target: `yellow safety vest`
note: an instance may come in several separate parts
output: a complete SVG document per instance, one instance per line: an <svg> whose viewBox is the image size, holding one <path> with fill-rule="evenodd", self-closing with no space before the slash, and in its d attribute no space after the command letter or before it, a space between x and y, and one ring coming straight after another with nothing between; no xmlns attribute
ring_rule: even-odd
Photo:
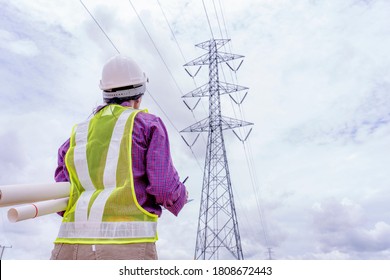
<svg viewBox="0 0 390 280"><path fill-rule="evenodd" d="M69 202L55 243L88 244L119 244L149 242L155 242L157 238L157 222L158 216L148 212L140 206L137 200L134 187L131 152L132 148L132 135L135 116L141 111L117 105L109 105L101 110L89 121L76 125L73 129L70 141L70 146L65 158L66 167L69 173L71 184L71 190Z"/></svg>

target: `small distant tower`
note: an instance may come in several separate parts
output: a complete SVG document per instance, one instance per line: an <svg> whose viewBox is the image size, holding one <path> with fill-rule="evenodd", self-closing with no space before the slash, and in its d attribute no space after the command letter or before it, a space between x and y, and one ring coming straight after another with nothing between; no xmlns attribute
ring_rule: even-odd
<svg viewBox="0 0 390 280"><path fill-rule="evenodd" d="M3 254L5 249L10 248L12 248L12 246L4 246L0 245L0 260L2 260Z"/></svg>
<svg viewBox="0 0 390 280"><path fill-rule="evenodd" d="M209 97L209 117L188 127L180 132L208 132L206 155L197 234L194 259L227 259L232 256L239 260L244 259L236 213L226 152L223 134L223 130L252 125L252 123L221 116L221 102L220 98L222 94L228 94L239 91L247 90L248 88L219 81L219 63L226 63L232 71L237 71L241 64L234 70L227 62L244 56L220 52L220 48L230 41L229 39L212 39L196 45L209 52L202 56L187 63L183 66L196 66L209 65L209 82L183 96L183 98L194 97Z"/></svg>

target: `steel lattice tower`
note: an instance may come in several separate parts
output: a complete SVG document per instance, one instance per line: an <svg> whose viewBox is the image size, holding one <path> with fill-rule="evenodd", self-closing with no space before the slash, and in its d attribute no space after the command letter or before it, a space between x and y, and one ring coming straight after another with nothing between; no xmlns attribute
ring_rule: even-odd
<svg viewBox="0 0 390 280"><path fill-rule="evenodd" d="M231 255L236 259L244 259L243 255L237 218L232 189L230 176L223 134L223 130L236 128L248 125L252 125L252 123L226 117L221 115L221 95L248 89L248 88L219 81L219 63L226 62L243 57L244 56L220 52L219 48L226 44L230 40L226 39L214 39L195 45L208 51L206 54L185 64L184 66L196 66L209 65L209 82L185 95L182 97L209 97L209 117L196 123L181 131L184 132L208 132L208 136L205 161L197 235L195 253L194 259L217 259L221 258L226 259ZM233 70L229 64L227 65Z"/></svg>

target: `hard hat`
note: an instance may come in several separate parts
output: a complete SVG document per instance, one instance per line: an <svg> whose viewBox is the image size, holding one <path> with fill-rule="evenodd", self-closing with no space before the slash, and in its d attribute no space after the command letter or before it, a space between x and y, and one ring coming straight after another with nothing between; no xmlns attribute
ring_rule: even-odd
<svg viewBox="0 0 390 280"><path fill-rule="evenodd" d="M121 55L117 55L108 60L104 66L102 72L102 77L100 81L100 87L103 91L103 98L108 99L116 97L129 97L138 95L144 93L146 89L146 83L148 80L144 72L140 68L135 61L128 57Z"/></svg>

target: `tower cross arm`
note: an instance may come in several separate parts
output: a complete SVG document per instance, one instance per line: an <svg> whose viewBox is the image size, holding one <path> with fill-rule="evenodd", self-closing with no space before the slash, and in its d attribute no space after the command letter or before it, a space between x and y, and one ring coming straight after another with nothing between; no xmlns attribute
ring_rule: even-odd
<svg viewBox="0 0 390 280"><path fill-rule="evenodd" d="M242 55L228 53L222 52L217 52L217 59L218 63L221 63L237 59L244 58L244 56ZM209 65L210 63L210 54L208 53L205 54L191 61L183 65L185 66L190 66Z"/></svg>
<svg viewBox="0 0 390 280"><path fill-rule="evenodd" d="M248 126L249 125L253 125L253 123L245 121L222 116L221 119L221 123L223 131L224 130L228 129L232 129L240 127Z"/></svg>
<svg viewBox="0 0 390 280"><path fill-rule="evenodd" d="M209 50L212 45L215 45L217 48L218 49L226 44L231 40L229 39L213 39L194 45L197 47L207 50Z"/></svg>
<svg viewBox="0 0 390 280"><path fill-rule="evenodd" d="M209 131L209 118L206 118L202 120L197 122L190 126L180 131L181 132L204 132Z"/></svg>
<svg viewBox="0 0 390 280"><path fill-rule="evenodd" d="M194 97L202 97L209 96L209 84L207 83L197 88L182 96L183 98Z"/></svg>
<svg viewBox="0 0 390 280"><path fill-rule="evenodd" d="M246 90L249 88L242 86L224 82L219 82L218 85L219 93L222 94L227 94L240 91ZM197 88L182 96L183 98L196 97L203 97L210 96L209 87L210 89L209 83L207 83Z"/></svg>
<svg viewBox="0 0 390 280"><path fill-rule="evenodd" d="M240 91L247 90L250 88L234 84L223 82L219 82L218 86L220 91L220 94L224 94L236 92Z"/></svg>
<svg viewBox="0 0 390 280"><path fill-rule="evenodd" d="M231 118L222 116L215 122L220 123L222 130L233 129L250 125L253 125L253 123L241 120ZM211 130L210 127L210 122L209 118L206 118L186 128L179 132L207 132Z"/></svg>
<svg viewBox="0 0 390 280"><path fill-rule="evenodd" d="M191 66L204 65L208 65L210 64L209 59L209 54L207 53L183 65L186 66Z"/></svg>
<svg viewBox="0 0 390 280"><path fill-rule="evenodd" d="M217 56L218 62L219 63L225 62L237 59L244 58L244 56L242 55L228 53L222 52L218 52Z"/></svg>

